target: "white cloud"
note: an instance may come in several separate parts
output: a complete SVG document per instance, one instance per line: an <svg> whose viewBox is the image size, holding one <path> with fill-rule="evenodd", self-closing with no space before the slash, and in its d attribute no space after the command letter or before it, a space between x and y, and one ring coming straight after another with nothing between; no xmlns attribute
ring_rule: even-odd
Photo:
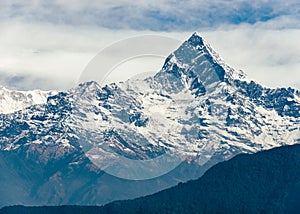
<svg viewBox="0 0 300 214"><path fill-rule="evenodd" d="M80 74L89 61L103 48L111 43L124 38L127 36L132 36L137 34L137 32L131 31L113 31L95 28L78 28L73 26L45 24L30 24L22 22L2 22L0 25L1 32L0 37L0 72L8 74L5 76L26 76L37 77L37 79L50 79L46 85L34 85L31 87L38 87L49 88L60 85L60 88L64 89L69 88L77 82ZM54 83L50 82L57 81Z"/></svg>
<svg viewBox="0 0 300 214"><path fill-rule="evenodd" d="M251 26L241 26L237 28L229 30L220 30L208 32L205 32L205 37L221 55L225 60L229 64L235 68L244 70L248 75L249 78L256 80L270 87L286 87L291 86L299 89L300 79L300 60L299 56L300 50L300 41L296 38L300 38L300 29L295 29L275 30L255 27Z"/></svg>
<svg viewBox="0 0 300 214"><path fill-rule="evenodd" d="M76 84L80 74L91 59L104 47L121 39L142 34L151 34L171 36L180 40L187 39L195 30L203 35L229 64L238 69L243 69L249 77L269 86L291 86L299 88L300 82L299 74L300 64L299 60L300 42L299 18L295 6L299 1L253 1L251 4L253 8L259 7L263 4L272 4L273 13L280 13L285 10L291 13L265 22L256 22L255 24L221 25L217 28L203 28L193 24L197 22L202 23L205 16L227 7L235 5L238 12L246 1L240 0L230 1L189 1L184 4L180 1L173 0L163 1L120 1L82 1L76 0L71 2L56 0L53 4L49 1L42 1L36 0L26 4L21 1L0 1L0 66L1 84L12 85L16 87L52 89L64 89L69 88ZM179 30L188 29L192 31L167 32L144 30L137 30L142 22L149 29L156 25L163 25L157 17L152 17L156 13L167 19L175 16L175 21L165 20L167 27L161 26L155 29ZM111 13L115 11L121 13L115 13L112 19L109 15L97 24L98 13ZM122 28L126 25L133 30L99 28L105 21L112 27ZM126 13L137 8L143 8L135 13ZM200 14L198 8L203 5L203 14ZM85 9L87 13L94 12L97 14L83 15ZM42 18L53 18L57 21L46 20ZM170 17L164 17L165 13L171 13ZM131 26L130 22L138 22L135 26ZM121 21L118 25L118 19L126 18ZM155 13L144 15L152 11L156 11ZM129 16L123 18L124 13ZM13 17L9 21L7 17ZM177 23L179 19L183 23ZM207 7L213 5L217 7ZM32 18L37 18L34 22ZM19 76L24 78L14 78Z"/></svg>

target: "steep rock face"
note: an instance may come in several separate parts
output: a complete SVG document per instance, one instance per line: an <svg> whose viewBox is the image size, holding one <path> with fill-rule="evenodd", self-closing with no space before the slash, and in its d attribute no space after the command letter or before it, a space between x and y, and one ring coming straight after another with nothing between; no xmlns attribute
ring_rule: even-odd
<svg viewBox="0 0 300 214"><path fill-rule="evenodd" d="M268 89L246 79L245 74L228 66L199 35L194 34L168 57L161 70L153 77L129 80L124 83L112 84L102 87L95 82L87 82L65 92L60 92L48 97L44 104L30 106L9 114L0 114L0 150L10 153L21 154L20 157L41 167L41 172L48 175L38 182L35 180L23 190L32 192L29 198L51 204L70 203L76 204L89 203L88 198L93 198L90 203L103 203L111 200L135 197L163 189L178 182L198 177L209 167L217 162L228 159L239 153L251 153L284 145L299 143L299 125L300 103L299 92L293 89ZM136 161L145 161L155 159L168 153L179 158L184 163L165 176L149 181L128 183L117 178L113 181L105 178L101 170L112 166L117 168L124 178L138 172L134 170ZM84 172L92 171L94 179L82 191L78 189L69 189L64 181L68 177L73 178L74 163ZM51 175L47 173L47 165L54 163L64 163L66 173L62 173L58 167ZM43 193L54 186L63 188L53 197ZM156 169L166 165L154 161L142 169ZM99 182L101 190L115 187L121 187L112 194L107 191L93 191ZM79 156L90 164L85 164L72 160ZM130 187L136 190L127 194L122 193ZM75 198L70 198L74 191L80 195ZM22 176L22 170L18 170L18 177ZM177 166L170 165L168 172Z"/></svg>
<svg viewBox="0 0 300 214"><path fill-rule="evenodd" d="M287 116L296 118L300 117L299 93L299 92L294 89L290 88L281 88L275 89L265 88L258 84L253 81L249 82L243 82L235 79L235 84L239 91L241 93L247 96L257 105L262 106L267 109L273 109L281 116Z"/></svg>
<svg viewBox="0 0 300 214"><path fill-rule="evenodd" d="M160 83L164 87L167 92L173 93L177 93L183 90L187 87L194 92L195 95L198 96L203 95L210 86L220 81L224 81L226 72L224 68L219 64L218 65L217 56L215 52L212 53L208 50L212 50L209 46L205 44L202 38L196 34L194 34L186 41L173 53L167 58L163 67L161 71L154 77L156 81Z"/></svg>

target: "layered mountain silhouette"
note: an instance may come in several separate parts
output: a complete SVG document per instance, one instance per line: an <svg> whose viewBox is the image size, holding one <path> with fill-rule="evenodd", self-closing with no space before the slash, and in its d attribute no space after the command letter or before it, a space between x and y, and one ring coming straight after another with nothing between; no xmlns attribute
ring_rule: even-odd
<svg viewBox="0 0 300 214"><path fill-rule="evenodd" d="M26 213L30 214L41 213L75 213L99 213L103 214L110 213L193 213L294 213L298 213L300 208L299 202L300 196L300 145L279 147L268 151L264 151L249 155L245 154L238 155L232 159L218 164L209 169L201 178L186 183L182 183L177 186L149 196L133 200L119 201L111 203L102 207L78 207L74 206L52 207L10 207L0 210L2 214Z"/></svg>

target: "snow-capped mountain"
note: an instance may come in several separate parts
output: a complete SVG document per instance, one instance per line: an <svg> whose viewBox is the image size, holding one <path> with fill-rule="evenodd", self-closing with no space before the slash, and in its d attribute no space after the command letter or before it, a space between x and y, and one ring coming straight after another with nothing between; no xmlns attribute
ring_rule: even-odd
<svg viewBox="0 0 300 214"><path fill-rule="evenodd" d="M62 192L57 193L55 198L42 198L50 203L87 203L83 196L73 200L68 191L64 184L64 176L71 177L75 165L94 171L95 167L82 161L86 155L101 170L112 166L117 167L117 174L124 178L130 178L130 173L135 173L130 161L124 163L128 168L117 165L125 160L152 160L166 153L170 153L205 170L215 163L232 157L241 152L251 153L266 149L300 142L300 102L299 91L289 88L269 89L247 79L243 72L235 70L226 64L210 46L198 34L194 34L167 58L162 68L155 76L144 79L134 79L121 83L107 85L103 87L94 82L86 82L68 91L49 96L46 102L39 105L32 105L19 111L8 114L0 114L0 150L10 153L22 153L22 157L39 165L44 166L64 160L68 157L67 174L55 170L46 177L43 183L30 190L41 195L46 183L62 187ZM172 174L172 181L154 182L142 194L149 193L164 188L170 184L194 178L198 176L184 170ZM103 193L95 193L98 197L94 203L124 198ZM142 195L138 190L129 197ZM151 167L162 166L153 161ZM94 190L84 194L91 195ZM91 183L89 187L94 187L95 183Z"/></svg>
<svg viewBox="0 0 300 214"><path fill-rule="evenodd" d="M27 107L34 105L41 104L45 104L47 100L47 97L53 95L57 93L56 91L43 91L39 90L27 91L16 91L7 89L3 87L0 87L0 114L5 114L12 113L16 111L24 109Z"/></svg>

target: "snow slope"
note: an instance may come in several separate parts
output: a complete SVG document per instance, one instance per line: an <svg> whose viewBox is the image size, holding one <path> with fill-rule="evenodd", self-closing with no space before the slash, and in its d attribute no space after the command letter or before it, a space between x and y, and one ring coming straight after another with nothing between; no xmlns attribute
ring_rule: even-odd
<svg viewBox="0 0 300 214"><path fill-rule="evenodd" d="M39 90L27 91L16 91L7 89L3 87L0 87L0 114L4 113L5 114L12 113L16 111L24 109L27 107L38 104L45 104L47 100L47 97L56 94L56 92L54 91L43 91Z"/></svg>
<svg viewBox="0 0 300 214"><path fill-rule="evenodd" d="M300 143L300 103L299 92L291 88L282 88L272 89L264 87L253 81L248 80L243 72L237 71L226 64L210 46L198 34L194 34L167 58L162 68L156 75L143 79L133 79L126 82L101 86L95 82L83 83L67 91L53 94L46 99L47 93L39 92L12 92L2 89L6 103L1 109L8 114L0 114L0 151L12 152L21 152L26 159L42 165L52 164L74 154L83 152L99 169L106 170L110 168L117 169L114 175L129 179L131 174L141 176L137 168L151 169L148 178L169 171L175 167L168 159L161 163L159 157L169 154L179 159L206 169L219 161L226 160L240 153L250 153L290 144ZM183 171L173 177L177 182L194 178L191 172ZM55 184L65 191L68 187L63 185L64 176L55 174ZM64 197L65 192L56 197ZM89 165L91 171L96 167ZM81 164L76 161L72 166ZM49 183L53 178L49 174ZM109 194L102 197L111 198Z"/></svg>

